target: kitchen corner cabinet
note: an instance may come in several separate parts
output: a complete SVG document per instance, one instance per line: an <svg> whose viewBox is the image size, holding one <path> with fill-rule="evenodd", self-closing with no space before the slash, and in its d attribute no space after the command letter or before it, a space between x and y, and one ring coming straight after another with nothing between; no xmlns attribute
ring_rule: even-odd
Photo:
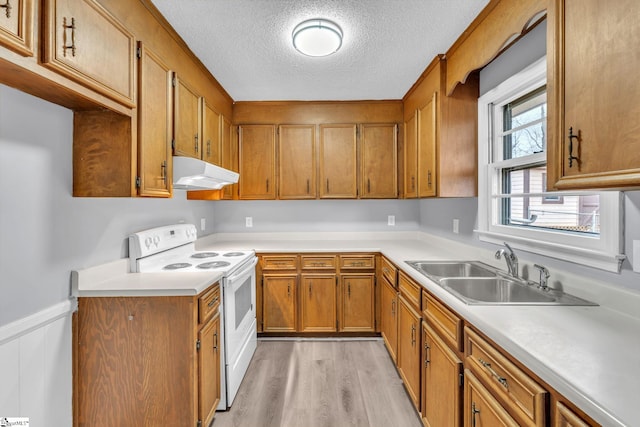
<svg viewBox="0 0 640 427"><path fill-rule="evenodd" d="M421 390L421 317L416 308L401 294L399 298L398 311L398 344L397 367L406 389L416 409L420 412L421 408L421 398L420 394Z"/></svg>
<svg viewBox="0 0 640 427"><path fill-rule="evenodd" d="M8 48L24 56L34 56L33 41L34 15L34 2L37 0L9 0L0 5L0 45Z"/></svg>
<svg viewBox="0 0 640 427"><path fill-rule="evenodd" d="M102 6L96 0L44 0L43 5L43 51L42 64L47 67L96 91L128 107L135 107L135 76L134 72L135 46L134 36Z"/></svg>
<svg viewBox="0 0 640 427"><path fill-rule="evenodd" d="M279 163L278 168L279 178L278 195L279 199L317 199L316 180L316 154L315 125L280 125L278 129L278 159Z"/></svg>
<svg viewBox="0 0 640 427"><path fill-rule="evenodd" d="M640 57L637 53L640 42L640 27L637 22L640 11L640 2L633 0L621 0L605 6L599 0L554 0L549 2L547 35L548 87L548 185L551 190L640 187L640 133L638 127L640 112L640 85L634 76L640 65Z"/></svg>
<svg viewBox="0 0 640 427"><path fill-rule="evenodd" d="M342 198L355 199L357 195L357 124L340 124L332 125L324 124L319 126L320 132L319 155L319 198Z"/></svg>
<svg viewBox="0 0 640 427"><path fill-rule="evenodd" d="M339 332L375 332L376 328L375 319L375 273L350 273L350 274L340 274L341 292L340 290Z"/></svg>
<svg viewBox="0 0 640 427"><path fill-rule="evenodd" d="M478 77L471 74L464 85L458 85L452 94L445 96L446 59L442 56L437 56L403 99L405 114L404 169L403 178L406 198L417 197L467 197L477 195L477 100L479 92Z"/></svg>
<svg viewBox="0 0 640 427"><path fill-rule="evenodd" d="M361 124L360 129L360 198L397 198L398 194L397 175L397 138L398 128L396 124Z"/></svg>
<svg viewBox="0 0 640 427"><path fill-rule="evenodd" d="M171 142L173 125L172 116L172 72L162 59L140 42L138 48L139 55L138 78L139 102L146 107L138 110L138 174L139 178L138 192L139 196L170 197L172 192L172 171Z"/></svg>
<svg viewBox="0 0 640 427"><path fill-rule="evenodd" d="M198 159L202 157L201 118L201 98L189 85L177 75L174 75L173 86L174 84L174 129L173 152L174 155L193 157Z"/></svg>
<svg viewBox="0 0 640 427"><path fill-rule="evenodd" d="M258 199L271 200L276 198L276 129L274 125L241 125L238 130L239 136L239 199Z"/></svg>
<svg viewBox="0 0 640 427"><path fill-rule="evenodd" d="M74 337L74 363L76 371L74 378L74 407L77 415L76 424L80 426L98 425L108 427L158 425L209 425L214 417L220 393L219 378L219 356L220 350L219 314L220 286L216 284L198 296L115 297L79 298Z"/></svg>

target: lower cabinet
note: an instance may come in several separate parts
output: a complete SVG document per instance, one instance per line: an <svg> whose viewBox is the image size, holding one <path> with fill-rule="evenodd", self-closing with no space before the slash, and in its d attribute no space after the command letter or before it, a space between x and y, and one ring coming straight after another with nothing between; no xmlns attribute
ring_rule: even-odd
<svg viewBox="0 0 640 427"><path fill-rule="evenodd" d="M561 402L556 402L554 415L555 421L553 425L555 427L589 427L593 425L584 420L578 415Z"/></svg>
<svg viewBox="0 0 640 427"><path fill-rule="evenodd" d="M122 427L172 425L188 426L209 425L213 419L220 394L219 374L221 345L219 327L220 287L216 283L198 296L118 297L83 297L78 299L78 309L74 319L74 348L73 354L74 376L74 425L81 426Z"/></svg>
<svg viewBox="0 0 640 427"><path fill-rule="evenodd" d="M397 362L398 332L398 291L390 284L386 278L382 278L380 306L381 307L380 326L381 335L393 361Z"/></svg>
<svg viewBox="0 0 640 427"><path fill-rule="evenodd" d="M463 363L455 352L451 350L432 328L423 322L422 331L423 353L422 390L422 413L423 425L431 427L442 426L457 427L461 426L461 411L463 398L462 387Z"/></svg>
<svg viewBox="0 0 640 427"><path fill-rule="evenodd" d="M519 424L514 420L491 394L469 370L465 370L464 401L464 427L497 427L501 426L514 427L519 427Z"/></svg>
<svg viewBox="0 0 640 427"><path fill-rule="evenodd" d="M402 378L406 389L416 408L420 411L420 391L421 385L420 381L421 367L421 345L420 341L421 331L420 327L421 323L421 317L417 310L400 294L398 308L398 344L397 367Z"/></svg>
<svg viewBox="0 0 640 427"><path fill-rule="evenodd" d="M334 274L323 275L301 274L301 303L300 307L301 315L301 332L336 332L336 326L337 276Z"/></svg>
<svg viewBox="0 0 640 427"><path fill-rule="evenodd" d="M297 329L297 312L296 308L297 292L297 275L293 274L263 274L262 281L263 321L263 332L295 332Z"/></svg>
<svg viewBox="0 0 640 427"><path fill-rule="evenodd" d="M375 332L375 273L366 273L364 274L340 274L341 287L340 298L340 319L338 323L340 332Z"/></svg>

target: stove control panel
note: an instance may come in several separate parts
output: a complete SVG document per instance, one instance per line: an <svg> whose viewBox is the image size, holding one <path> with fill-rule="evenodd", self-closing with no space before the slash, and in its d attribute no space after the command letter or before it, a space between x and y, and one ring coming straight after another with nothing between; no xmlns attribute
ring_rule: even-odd
<svg viewBox="0 0 640 427"><path fill-rule="evenodd" d="M181 246L188 243L194 242L197 238L197 230L194 224L177 224L175 225L161 227L140 231L129 236L129 255L130 259L138 259Z"/></svg>

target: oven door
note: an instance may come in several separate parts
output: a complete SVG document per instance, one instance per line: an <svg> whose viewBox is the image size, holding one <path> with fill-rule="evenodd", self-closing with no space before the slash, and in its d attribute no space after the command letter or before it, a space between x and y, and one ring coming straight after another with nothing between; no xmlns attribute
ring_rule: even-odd
<svg viewBox="0 0 640 427"><path fill-rule="evenodd" d="M257 345L256 300L256 285L255 266L259 260L255 257L245 264L238 270L223 280L224 316L224 327L226 378L226 406L230 407L248 367Z"/></svg>

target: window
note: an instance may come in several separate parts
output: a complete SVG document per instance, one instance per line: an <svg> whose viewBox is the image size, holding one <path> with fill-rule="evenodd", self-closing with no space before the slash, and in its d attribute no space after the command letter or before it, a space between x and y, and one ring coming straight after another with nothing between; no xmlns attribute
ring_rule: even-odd
<svg viewBox="0 0 640 427"><path fill-rule="evenodd" d="M546 139L547 119L546 62L543 58L479 98L479 210L478 233L481 240L496 243L508 242L518 248L552 257L618 272L624 256L620 254L622 248L621 227L622 198L620 192L547 192Z"/></svg>

